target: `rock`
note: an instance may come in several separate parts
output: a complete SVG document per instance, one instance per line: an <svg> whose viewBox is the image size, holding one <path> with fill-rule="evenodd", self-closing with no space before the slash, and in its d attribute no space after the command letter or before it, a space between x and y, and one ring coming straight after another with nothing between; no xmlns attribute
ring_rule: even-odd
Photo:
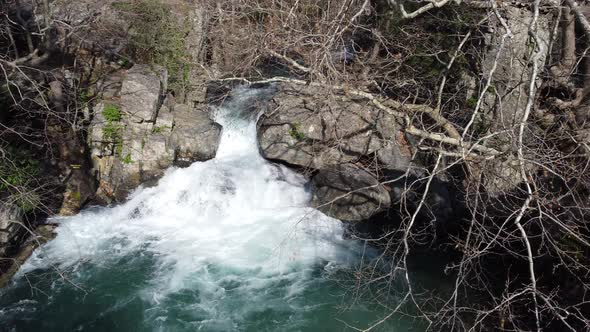
<svg viewBox="0 0 590 332"><path fill-rule="evenodd" d="M504 48L498 56L500 41L505 31L495 17L491 24L497 27L488 37L488 48L484 56L482 67L483 79L487 80L492 67L496 66L493 78L494 82L492 90L484 98L485 104L482 110L487 116L494 116L488 112L496 111L499 116L493 120L494 129L511 129L521 121L527 102L529 84L523 84L523 78L528 80L532 71L531 58L531 50L529 44L529 26L534 16L532 11L528 8L521 8L508 6L503 9L503 15L514 36L507 39ZM538 38L541 55L539 67L543 69L550 42L552 25L550 15L539 15L536 32ZM542 83L539 79L536 88ZM501 96L499 101L496 95ZM475 78L481 81L482 78Z"/></svg>
<svg viewBox="0 0 590 332"><path fill-rule="evenodd" d="M41 225L34 230L34 232L24 244L20 247L18 251L11 259L4 262L0 262L0 288L3 288L11 279L32 254L35 249L41 245L53 239L56 235L54 231L56 227L55 225ZM0 257L4 257L1 253Z"/></svg>
<svg viewBox="0 0 590 332"><path fill-rule="evenodd" d="M113 5L118 0L105 0L101 1L87 0L62 0L48 2L51 13L50 18L62 22L64 26L76 26L79 33L72 34L69 29L59 27L51 32L56 34L55 40L60 42L51 45L54 50L69 54L85 50L102 54L106 59L113 60L119 59L129 41L128 34L129 23L122 18L119 11L115 9ZM43 17L36 18L41 21ZM44 11L36 11L40 14Z"/></svg>
<svg viewBox="0 0 590 332"><path fill-rule="evenodd" d="M167 75L160 67L155 70L148 66L136 65L125 73L115 73L111 78L111 82L103 95L103 101L96 105L91 125L90 138L93 165L99 186L98 193L100 200L107 202L124 200L131 191L143 183L159 179L170 166L186 166L195 161L204 161L215 157L222 127L212 121L207 110L207 105L198 103L193 105L176 104L172 95L165 96L166 79ZM113 91L113 87L121 86L120 91ZM121 81L118 85L117 79Z"/></svg>
<svg viewBox="0 0 590 332"><path fill-rule="evenodd" d="M16 205L3 203L4 204L0 204L0 257L7 257L13 247L23 235L25 232L25 228L23 227L24 217L24 213L22 209Z"/></svg>
<svg viewBox="0 0 590 332"><path fill-rule="evenodd" d="M192 63L201 63L205 62L206 52L207 27L208 23L209 15L203 5L193 3L187 8L174 8L174 11L179 15L179 24L188 27L188 33L186 37L185 44L186 49Z"/></svg>
<svg viewBox="0 0 590 332"><path fill-rule="evenodd" d="M475 82L485 83L489 78L489 74L492 68L496 66L491 87L484 96L480 111L480 127L489 127L489 132L482 133L481 136L491 133L507 132L506 134L494 136L486 142L487 146L492 146L499 150L515 149L509 145L515 144L516 129L521 121L528 101L529 87L529 81L532 71L529 26L534 16L528 5L523 7L513 6L505 6L502 10L502 16L514 35L505 41L504 49L500 50L500 42L505 31L501 24L496 17L491 17L489 33L485 36L487 47L483 56L481 72L484 76L468 77L464 78L466 85L471 85ZM484 186L487 192L494 196L509 192L517 187L522 181L519 171L514 170L514 161L496 159L486 163L489 173L499 175L484 179ZM540 51L539 68L544 68L548 53L552 32L552 13L539 15L537 24L536 33ZM470 100L477 100L480 88L474 87L467 96ZM541 83L540 78L536 83L534 89L538 89Z"/></svg>
<svg viewBox="0 0 590 332"><path fill-rule="evenodd" d="M56 137L60 137L61 140L56 144L59 152L60 162L58 163L65 187L62 204L58 214L65 215L73 215L78 213L85 203L92 199L96 191L96 183L92 175L92 165L88 158L88 147L84 139L69 127L60 126L61 129L51 135ZM48 132L55 130L49 128Z"/></svg>
<svg viewBox="0 0 590 332"><path fill-rule="evenodd" d="M175 162L180 165L214 158L218 147L221 130L221 126L210 119L209 113L202 109L194 109L187 105L176 105L174 109L174 128L170 138L170 145L174 148L175 154Z"/></svg>
<svg viewBox="0 0 590 332"><path fill-rule="evenodd" d="M399 222L400 203L404 192L405 203L417 207L421 197L424 181L416 181L423 171L421 154L418 160L413 160L412 138L405 135L394 117L384 113L365 100L351 98L315 88L282 85L258 123L259 130L258 137L262 155L268 159L318 172L312 179L313 205L328 215L346 221L364 221L379 215L392 224ZM447 221L452 214L452 204L447 184L436 177L419 216L423 220ZM365 170L353 165L372 163L380 171ZM414 182L415 186L405 193L405 181ZM402 179L385 185L378 183L398 178ZM366 187L372 188L359 190Z"/></svg>
<svg viewBox="0 0 590 332"><path fill-rule="evenodd" d="M282 85L269 107L269 111L259 120L259 142L262 154L265 158L307 168L320 169L333 165L356 161L366 157L373 158L377 155L382 163L394 167L408 166L412 157L403 135L399 130L396 120L390 115L372 106L365 100L356 100L313 88Z"/></svg>
<svg viewBox="0 0 590 332"><path fill-rule="evenodd" d="M412 174L408 174L404 171L384 169L383 172L382 182L389 192L391 199L391 205L394 210L398 211L402 208L408 211L415 211L422 200L428 179L424 177L418 177ZM443 224L447 222L455 215L459 215L463 212L455 209L461 205L451 193L453 185L436 177L431 181L426 198L417 216L421 222Z"/></svg>
<svg viewBox="0 0 590 332"><path fill-rule="evenodd" d="M351 164L343 164L326 168L319 171L312 179L312 188L313 194L312 205L324 213L330 216L341 220L350 222L367 220L379 213L388 210L391 206L391 200L388 192L384 186L380 185L378 179L370 173Z"/></svg>
<svg viewBox="0 0 590 332"><path fill-rule="evenodd" d="M174 151L167 142L167 137L163 134L152 134L147 136L143 144L142 155L137 157L141 168L141 180L146 181L159 178L163 175L164 170L171 166L171 165L174 160Z"/></svg>
<svg viewBox="0 0 590 332"><path fill-rule="evenodd" d="M166 85L167 77L166 70L159 66L139 65L134 65L128 72L126 77L123 81L120 95L121 97L121 107L124 111L126 115L131 121L139 123L144 122L154 122L161 103L161 98L166 90Z"/></svg>
<svg viewBox="0 0 590 332"><path fill-rule="evenodd" d="M194 64L204 64L206 61L207 45L207 27L209 22L210 16L204 8L193 3L186 15L186 11L180 14L182 16L188 15L182 24L188 24L189 28L185 43L187 52L190 58L190 62ZM188 85L186 88L186 99L182 101L194 107L200 104L206 103L206 98L208 75L203 66L191 66L188 75Z"/></svg>

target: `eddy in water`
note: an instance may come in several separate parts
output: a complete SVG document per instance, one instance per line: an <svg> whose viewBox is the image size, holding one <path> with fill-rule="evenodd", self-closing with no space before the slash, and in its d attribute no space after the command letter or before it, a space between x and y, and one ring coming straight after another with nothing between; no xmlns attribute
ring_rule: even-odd
<svg viewBox="0 0 590 332"><path fill-rule="evenodd" d="M256 114L249 111L272 93L271 89L237 88L222 105L212 110L223 129L217 158L206 162L198 162L185 169L170 169L155 187L138 189L125 204L110 208L91 208L76 216L51 220L60 224L57 238L39 249L23 267L12 284L0 292L0 331L348 331L347 324L363 327L384 316L374 305L346 297L343 285L360 262L363 250L359 243L344 239L341 223L308 207L310 195L305 188L306 179L284 167L270 163L259 156L256 138ZM383 330L408 331L398 320L394 325L382 325Z"/></svg>

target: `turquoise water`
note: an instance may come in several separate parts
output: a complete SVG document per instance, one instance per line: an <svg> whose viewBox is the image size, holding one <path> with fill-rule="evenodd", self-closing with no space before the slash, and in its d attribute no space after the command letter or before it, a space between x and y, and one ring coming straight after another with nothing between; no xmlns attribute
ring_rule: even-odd
<svg viewBox="0 0 590 332"><path fill-rule="evenodd" d="M251 283L241 281L241 274L256 275L258 271L232 271L212 264L206 266L201 273L206 273L219 280L218 287L213 290L201 284L198 276L187 281L185 287L162 297L154 298L153 293L159 286L154 280L160 280L152 271L161 269L157 257L149 252L138 252L119 258L106 260L99 265L84 262L69 271L60 271L65 277L50 270L40 270L31 273L0 293L0 322L4 331L352 331L346 324L364 328L387 313L382 308L364 303L356 303L351 308L352 296L344 294L346 288L340 283L335 282L322 264L308 268L306 280L294 281L287 275L263 282L264 287L259 288ZM394 318L375 331L419 331L419 327L410 320L401 320ZM344 278L349 277L345 272L333 272Z"/></svg>

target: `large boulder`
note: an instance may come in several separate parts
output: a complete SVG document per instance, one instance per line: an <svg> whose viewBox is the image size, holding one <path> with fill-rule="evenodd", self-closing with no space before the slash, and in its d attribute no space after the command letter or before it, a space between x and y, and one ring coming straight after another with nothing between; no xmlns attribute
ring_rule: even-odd
<svg viewBox="0 0 590 332"><path fill-rule="evenodd" d="M160 66L136 65L127 71L127 77L123 80L120 95L120 104L128 120L138 123L147 122L155 122L156 117L167 88L167 71Z"/></svg>
<svg viewBox="0 0 590 332"><path fill-rule="evenodd" d="M425 166L429 157L416 152L412 144L412 138L405 135L394 117L377 108L366 100L353 98L321 89L284 84L280 86L279 90L266 108L266 113L260 118L258 136L261 153L267 159L294 166L311 173L312 204L326 214L341 220L351 222L390 218L389 223L397 223L401 207L418 206L425 188ZM453 215L452 207L454 202L450 194L452 185L437 177L432 182L419 216L423 220L442 222L448 221Z"/></svg>
<svg viewBox="0 0 590 332"><path fill-rule="evenodd" d="M221 127L210 118L207 105L203 103L193 103L193 105L175 104L173 96L166 96L167 71L159 66L136 65L128 71L111 75L99 85L104 88L101 102L94 107L94 114L91 125L90 143L92 150L92 160L96 176L99 183L98 198L106 202L124 200L131 190L146 182L153 182L162 176L167 168L174 166L185 166L196 161L204 161L214 158L217 150Z"/></svg>
<svg viewBox="0 0 590 332"><path fill-rule="evenodd" d="M24 213L22 209L16 205L3 203L4 204L0 204L0 257L7 257L10 253L16 243L19 243L26 231L24 224ZM1 270L0 274L2 274Z"/></svg>
<svg viewBox="0 0 590 332"><path fill-rule="evenodd" d="M377 178L369 172L351 164L343 164L329 167L321 170L312 178L312 188L313 194L312 205L327 215L348 222L368 220L375 215L388 210L391 206L391 198L386 188L380 184Z"/></svg>
<svg viewBox="0 0 590 332"><path fill-rule="evenodd" d="M170 145L175 149L175 160L177 164L189 164L195 161L211 159L215 157L219 141L221 126L211 120L209 112L202 109L194 109L187 105L176 105L174 108L174 126L170 138Z"/></svg>
<svg viewBox="0 0 590 332"><path fill-rule="evenodd" d="M366 100L353 98L331 91L305 86L282 84L267 107L258 124L258 137L261 153L265 158L317 173L312 178L313 205L328 215L344 221L361 221L370 219L374 216L391 208L392 204L387 188L378 183L383 180L381 175L373 171L368 171L354 164L362 165L373 164L380 168L398 170L402 172L414 165L412 161L412 148L394 117L375 107Z"/></svg>
<svg viewBox="0 0 590 332"><path fill-rule="evenodd" d="M395 118L373 106L365 100L357 100L319 89L285 84L275 96L268 108L267 113L259 120L259 143L262 154L265 158L305 168L320 169L339 164L353 162L366 158L377 158L381 164L391 168L406 168L410 163L412 155L404 135L400 130Z"/></svg>

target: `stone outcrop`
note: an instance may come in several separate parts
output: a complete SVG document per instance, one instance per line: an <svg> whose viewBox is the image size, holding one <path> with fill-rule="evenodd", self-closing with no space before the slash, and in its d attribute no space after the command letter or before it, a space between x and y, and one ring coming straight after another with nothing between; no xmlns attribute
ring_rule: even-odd
<svg viewBox="0 0 590 332"><path fill-rule="evenodd" d="M473 89L467 97L473 100L478 100L478 89L475 82L479 82L483 85L491 76L492 82L487 92L483 97L483 101L480 111L481 117L476 118L478 127L489 128L485 134L504 131L508 134L497 135L486 144L503 150L516 142L516 129L521 121L527 105L532 71L532 56L533 46L529 32L529 26L534 16L528 5L524 6L503 6L502 15L512 34L511 38L506 38L502 50L499 46L506 31L496 17L492 17L490 25L493 29L485 35L486 47L481 66L482 77L472 77ZM497 158L487 164L497 176L484 179L484 185L489 194L504 194L517 187L522 181L518 162L513 159L501 159ZM550 14L541 14L538 18L536 32L538 43L534 47L538 47L540 55L538 63L538 67L542 70L549 55L549 45L553 27ZM542 80L538 79L535 83L534 90L540 87Z"/></svg>
<svg viewBox="0 0 590 332"><path fill-rule="evenodd" d="M312 190L313 194L312 205L326 214L344 221L355 221L366 220L379 213L385 211L391 207L391 201L389 193L384 186L380 184L377 178L369 172L351 164L343 164L329 167L321 170L312 178Z"/></svg>
<svg viewBox="0 0 590 332"><path fill-rule="evenodd" d="M359 161L365 158L377 158L382 165L393 168L403 168L409 165L411 158L411 152L405 138L393 117L373 107L364 101L336 95L327 91L320 91L316 88L283 85L268 107L268 112L259 120L259 140L262 155L268 159L306 168L319 169L339 164Z"/></svg>
<svg viewBox="0 0 590 332"><path fill-rule="evenodd" d="M173 96L166 96L167 73L164 69L158 66L136 65L127 71L111 76L105 81L102 100L94 109L94 115L91 126L90 143L92 147L92 160L99 183L98 197L106 201L119 201L125 199L129 192L145 182L151 182L161 177L166 169L174 165L183 166L196 161L203 161L213 158L216 153L221 127L210 119L207 104L175 104Z"/></svg>
<svg viewBox="0 0 590 332"><path fill-rule="evenodd" d="M423 173L423 161L411 159L415 150L407 136L401 131L396 119L376 108L365 100L351 98L328 91L322 91L316 88L287 85L281 86L267 107L266 114L260 118L258 136L261 153L265 158L297 167L311 174L312 205L328 215L349 222L372 220L376 218L394 218L402 204L417 206L424 188L424 181L417 178ZM444 222L452 216L452 200L448 183L436 178L433 182L420 215L422 219Z"/></svg>
<svg viewBox="0 0 590 332"><path fill-rule="evenodd" d="M402 132L396 119L376 108L366 100L352 98L333 91L284 84L278 86L278 91L266 107L266 112L260 119L258 136L260 151L265 158L296 167L311 176L312 205L332 217L348 222L370 221L383 225L397 225L400 221L400 210L404 207L410 210L417 208L423 197L427 178L428 155L416 150L413 138ZM454 196L455 186L445 178L445 174L440 174L431 181L428 192L417 217L427 223L443 224L455 219L461 212L462 205Z"/></svg>
<svg viewBox="0 0 590 332"><path fill-rule="evenodd" d="M22 239L25 233L24 222L24 211L16 205L12 204L4 203L0 205L0 257L7 257L7 255L11 250L12 247Z"/></svg>
<svg viewBox="0 0 590 332"><path fill-rule="evenodd" d="M3 260L0 264L0 288L6 286L13 276L17 273L20 268L32 254L36 248L55 238L56 234L54 231L56 227L55 225L39 225L31 234L26 233L28 239L24 241L24 244L22 239L17 242L20 244L18 252L11 259ZM5 257L3 253L0 253L0 257ZM27 238L26 236L21 237L23 238Z"/></svg>
<svg viewBox="0 0 590 332"><path fill-rule="evenodd" d="M169 145L174 148L175 154L174 160L177 165L187 165L195 161L201 161L214 158L218 147L221 126L215 123L211 120L208 112L201 110L195 111L191 106L179 104L175 106L171 113L174 117L174 129L169 137Z"/></svg>

